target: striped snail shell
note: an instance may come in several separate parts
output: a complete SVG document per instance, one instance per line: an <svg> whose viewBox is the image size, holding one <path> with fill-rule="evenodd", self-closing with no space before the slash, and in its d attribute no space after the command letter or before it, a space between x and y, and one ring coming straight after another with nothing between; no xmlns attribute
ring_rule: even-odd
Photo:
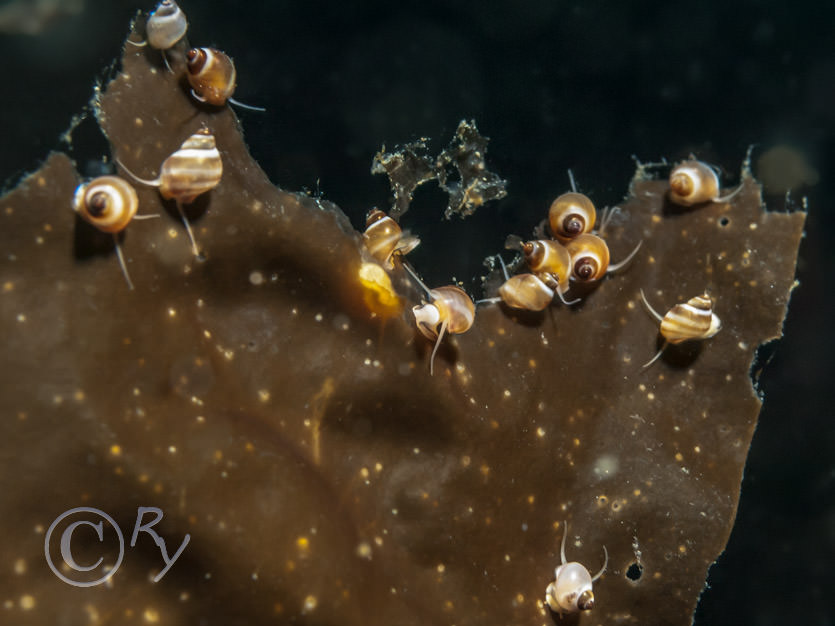
<svg viewBox="0 0 835 626"><path fill-rule="evenodd" d="M221 180L223 169L221 158L214 137L209 130L204 128L187 138L178 150L168 157L162 164L159 178L161 195L166 199L174 198L185 204L190 204L198 196L216 187Z"/></svg>
<svg viewBox="0 0 835 626"><path fill-rule="evenodd" d="M593 584L604 572L608 563L608 553L604 545L605 561L600 571L592 577L586 567L578 562L567 562L565 555L565 543L567 532L567 523L563 522L565 528L561 546L561 565L555 569L555 580L547 586L545 602L551 610L560 614L567 613L576 613L580 611L589 610L594 607L594 596L592 588Z"/></svg>
<svg viewBox="0 0 835 626"><path fill-rule="evenodd" d="M664 344L654 357L642 367L647 368L658 359L668 344L677 344L690 340L704 340L714 336L722 329L721 321L713 311L713 301L707 293L691 298L687 302L674 305L663 317L652 308L641 289L641 297L646 308L660 324L660 333L664 339Z"/></svg>
<svg viewBox="0 0 835 626"><path fill-rule="evenodd" d="M676 344L689 340L700 340L710 338L717 334L721 328L721 321L713 311L713 302L709 295L706 293L689 299L686 303L676 304L664 315L660 322L660 333L670 344Z"/></svg>
<svg viewBox="0 0 835 626"><path fill-rule="evenodd" d="M122 178L115 176L103 176L81 184L77 188L72 201L73 208L83 219L103 232L112 233L117 233L123 230L136 215L138 207L138 197L132 185Z"/></svg>
<svg viewBox="0 0 835 626"><path fill-rule="evenodd" d="M174 0L162 0L154 11L149 17L146 26L146 36L148 44L156 49L165 50L172 48L185 35L187 28L186 16Z"/></svg>
<svg viewBox="0 0 835 626"><path fill-rule="evenodd" d="M434 358L445 333L456 334L464 333L472 327L474 321L475 309L473 301L463 290L456 286L445 286L427 291L432 302L412 308L418 330L426 337L435 341L430 361L430 374L434 374Z"/></svg>
<svg viewBox="0 0 835 626"><path fill-rule="evenodd" d="M608 246L602 238L589 234L582 234L568 242L565 246L571 257L571 278L583 282L591 282L599 280L605 276L609 267L610 256Z"/></svg>
<svg viewBox="0 0 835 626"><path fill-rule="evenodd" d="M549 224L552 235L564 243L582 234L592 231L596 221L596 213L594 205L588 197L583 194L575 192L568 192L555 199L549 209Z"/></svg>
<svg viewBox="0 0 835 626"><path fill-rule="evenodd" d="M234 64L231 58L220 50L209 48L192 48L186 53L187 77L193 93L198 100L217 106L223 106L231 97L236 87L236 72Z"/></svg>
<svg viewBox="0 0 835 626"><path fill-rule="evenodd" d="M162 163L159 176L152 180L139 178L129 170L117 158L117 161L127 174L140 183L159 188L160 193L165 200L174 199L189 237L195 257L200 254L192 231L181 205L192 203L200 195L216 187L220 182L223 170L222 162L214 137L208 129L203 128L185 140L179 149L172 154Z"/></svg>
<svg viewBox="0 0 835 626"><path fill-rule="evenodd" d="M511 276L498 289L499 296L504 303L513 308L535 311L542 311L550 305L554 296L554 291L542 280L538 276L528 273Z"/></svg>
<svg viewBox="0 0 835 626"><path fill-rule="evenodd" d="M365 245L372 257L389 270L394 269L393 256L407 254L421 243L419 238L404 233L396 221L379 209L374 208L368 214L366 220L366 228L363 235Z"/></svg>

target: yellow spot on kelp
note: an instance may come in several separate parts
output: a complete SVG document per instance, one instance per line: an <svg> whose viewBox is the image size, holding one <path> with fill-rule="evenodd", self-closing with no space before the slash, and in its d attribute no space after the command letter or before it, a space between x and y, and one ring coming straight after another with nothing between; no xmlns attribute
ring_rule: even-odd
<svg viewBox="0 0 835 626"><path fill-rule="evenodd" d="M29 610L33 609L36 605L35 599L32 595L26 594L21 597L19 603L21 610Z"/></svg>
<svg viewBox="0 0 835 626"><path fill-rule="evenodd" d="M258 395L259 399L262 403L267 403L270 399L270 393L267 389L262 389L258 391Z"/></svg>
<svg viewBox="0 0 835 626"><path fill-rule="evenodd" d="M159 614L157 610L149 607L144 610L143 615L143 620L147 623L159 623Z"/></svg>
<svg viewBox="0 0 835 626"><path fill-rule="evenodd" d="M308 537L305 536L301 536L296 539L296 546L298 550L301 554L301 556L305 556L309 553L310 547L310 541Z"/></svg>
<svg viewBox="0 0 835 626"><path fill-rule="evenodd" d="M18 558L14 564L14 570L15 574L20 575L24 574L26 571L26 563L24 559Z"/></svg>
<svg viewBox="0 0 835 626"><path fill-rule="evenodd" d="M402 309L402 301L394 290L389 276L381 266L375 263L365 262L359 268L358 277L362 290L362 295L366 308L373 314L382 318L389 318L398 315Z"/></svg>
<svg viewBox="0 0 835 626"><path fill-rule="evenodd" d="M110 454L114 456L120 456L122 452L121 446L117 444L113 444L110 448Z"/></svg>
<svg viewBox="0 0 835 626"><path fill-rule="evenodd" d="M3 285L3 292L6 293L13 291L14 287L14 283L11 281L6 281Z"/></svg>

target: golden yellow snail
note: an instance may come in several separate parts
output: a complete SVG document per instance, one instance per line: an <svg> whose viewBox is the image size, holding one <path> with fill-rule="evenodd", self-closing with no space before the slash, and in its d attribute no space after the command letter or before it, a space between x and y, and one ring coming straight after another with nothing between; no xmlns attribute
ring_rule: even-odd
<svg viewBox="0 0 835 626"><path fill-rule="evenodd" d="M116 176L103 176L81 184L76 188L72 202L73 209L80 217L101 231L112 234L118 259L124 276L130 289L134 288L128 272L118 239L118 233L125 229L134 218L157 217L154 215L137 217L138 199L135 189L125 180Z"/></svg>
<svg viewBox="0 0 835 626"><path fill-rule="evenodd" d="M564 243L582 234L591 232L594 228L596 220L596 210L590 199L583 194L572 191L561 195L554 200L549 209L549 225L552 236Z"/></svg>
<svg viewBox="0 0 835 626"><path fill-rule="evenodd" d="M676 344L691 340L702 340L710 338L717 334L721 328L721 321L713 311L713 301L707 293L691 298L687 302L674 305L663 317L652 308L645 296L642 289L640 293L644 305L651 314L660 324L660 333L664 339L662 346L655 356L643 366L643 370L653 364L661 355L668 344Z"/></svg>
<svg viewBox="0 0 835 626"><path fill-rule="evenodd" d="M213 136L208 129L203 128L185 140L179 149L173 153L162 163L159 176L152 180L139 178L117 159L120 166L137 182L159 188L160 193L165 200L174 199L190 239L194 255L198 256L199 252L191 227L182 207L193 202L200 195L216 187L221 180L223 169L221 158Z"/></svg>
<svg viewBox="0 0 835 626"><path fill-rule="evenodd" d="M506 266L500 254L498 257L505 280L498 290L498 296L479 300L475 304L504 302L507 306L521 310L540 311L548 307L554 298L554 290L536 274L526 273L509 276Z"/></svg>
<svg viewBox="0 0 835 626"><path fill-rule="evenodd" d="M240 107L257 111L265 111L265 109L244 104L231 97L236 87L236 70L232 59L222 51L212 48L191 48L186 54L187 78L192 90L192 96L199 101L217 106L222 106L229 102Z"/></svg>
<svg viewBox="0 0 835 626"><path fill-rule="evenodd" d="M379 209L373 208L368 214L366 220L366 228L363 235L366 248L375 260L389 270L394 269L393 256L398 255L403 255L407 254L419 245L420 241L418 237L405 234L396 221Z"/></svg>
<svg viewBox="0 0 835 626"><path fill-rule="evenodd" d="M522 243L521 248L528 266L537 277L557 293L562 302L567 305L573 304L579 300L569 302L565 300L564 294L569 288L572 269L571 255L566 247L553 240L536 240Z"/></svg>
<svg viewBox="0 0 835 626"><path fill-rule="evenodd" d="M672 202L684 206L691 206L711 202L724 202L733 198L742 188L742 184L729 194L720 197L720 185L718 177L713 168L703 162L695 160L687 160L680 163L673 168L669 177L670 190L669 194Z"/></svg>
<svg viewBox="0 0 835 626"><path fill-rule="evenodd" d="M546 590L545 602L551 610L560 614L567 613L575 613L593 608L595 602L592 587L594 582L605 572L608 562L608 553L605 546L603 547L605 558L603 566L595 575L591 576L588 569L578 562L566 562L565 545L568 531L567 522L563 522L564 530L560 551L561 565L555 569L555 580L549 584Z"/></svg>
<svg viewBox="0 0 835 626"><path fill-rule="evenodd" d="M568 242L565 246L571 256L571 279L582 282L592 282L603 278L606 274L617 271L629 263L641 247L641 241L623 261L615 264L610 264L610 256L608 246L602 238L591 234L583 234Z"/></svg>
<svg viewBox="0 0 835 626"><path fill-rule="evenodd" d="M446 286L433 289L428 288L408 265L402 265L412 277L428 295L431 302L412 308L417 327L424 336L431 340L436 340L430 359L430 375L434 374L434 359L439 346L445 334L462 334L471 328L474 322L475 308L473 301L462 289L456 286Z"/></svg>

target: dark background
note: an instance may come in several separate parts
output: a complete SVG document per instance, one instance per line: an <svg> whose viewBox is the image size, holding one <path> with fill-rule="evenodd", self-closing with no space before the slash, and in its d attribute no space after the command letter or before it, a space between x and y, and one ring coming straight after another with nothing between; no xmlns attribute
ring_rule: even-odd
<svg viewBox="0 0 835 626"><path fill-rule="evenodd" d="M621 3L509 2L371 2L337 8L336 2L184 2L192 44L219 46L235 58L239 75L237 99L269 109L266 114L239 112L252 153L275 183L290 190L306 189L340 205L359 229L370 206L387 207L388 180L368 173L375 151L426 136L436 152L445 147L461 118L475 119L481 132L491 138L487 164L509 182L507 199L488 205L466 221L440 221L446 198L434 189L422 188L402 223L433 244L420 247L409 257L431 284L457 278L474 286L484 256L500 251L507 233L527 234L543 216L551 199L568 188L567 167L599 207L620 201L634 169L632 154L644 161L681 159L691 153L723 168L725 185L733 186L748 146L757 143L753 157L778 144L798 149L821 175L819 184L793 190L795 201L807 195L810 211L798 269L800 288L794 293L785 333L759 383L766 400L747 464L737 521L728 548L711 570L695 624L834 624L835 615L829 595L835 587L835 434L832 405L833 294L824 284L833 271L833 180L835 101L835 7L809 2ZM136 9L152 10L154 2L87 1L79 13L57 17L38 35L0 34L5 77L0 132L0 179L7 190L52 149L68 149L58 138L90 98L95 79L107 77ZM77 130L72 152L83 172L93 175L106 145L89 121ZM779 211L786 205L782 193L766 197L769 207ZM0 17L12 2L0 2Z"/></svg>

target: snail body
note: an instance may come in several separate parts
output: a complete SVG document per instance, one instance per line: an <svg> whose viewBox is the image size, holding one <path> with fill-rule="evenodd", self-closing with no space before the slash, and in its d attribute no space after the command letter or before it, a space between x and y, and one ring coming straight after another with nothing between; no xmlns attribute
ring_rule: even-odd
<svg viewBox="0 0 835 626"><path fill-rule="evenodd" d="M125 229L134 218L151 217L157 216L137 216L138 204L138 197L132 185L122 178L115 176L102 176L77 186L72 201L73 210L83 219L99 230L113 235L116 252L124 276L130 290L134 288L128 272L118 239L118 233Z"/></svg>
<svg viewBox="0 0 835 626"><path fill-rule="evenodd" d="M475 306L472 300L464 290L453 285L430 289L426 286L408 265L402 265L412 277L426 292L429 298L430 302L412 308L418 330L427 338L436 341L430 358L430 375L434 374L434 358L442 340L445 334L462 334L471 328L474 322Z"/></svg>
<svg viewBox="0 0 835 626"><path fill-rule="evenodd" d="M222 161L214 137L208 129L203 128L185 140L179 149L173 153L162 163L159 176L151 180L139 178L117 160L123 169L137 182L158 188L163 198L167 200L174 199L188 233L195 256L199 253L190 225L181 206L191 203L200 195L216 187L220 182L223 171Z"/></svg>
<svg viewBox="0 0 835 626"><path fill-rule="evenodd" d="M567 534L567 523L564 522L564 532L561 545L561 565L555 569L555 580L547 586L545 602L551 610L560 614L567 613L575 613L593 608L595 600L592 588L593 584L604 572L608 563L608 553L604 545L605 560L602 568L592 577L587 568L578 562L567 562L565 555L565 546Z"/></svg>
<svg viewBox="0 0 835 626"><path fill-rule="evenodd" d="M396 221L382 211L375 208L368 213L366 220L366 228L363 235L365 245L372 257L389 270L394 270L393 259L395 255L405 255L419 245L420 241L418 237L405 234Z"/></svg>
<svg viewBox="0 0 835 626"><path fill-rule="evenodd" d="M640 291L644 305L651 314L660 324L660 333L664 340L662 347L651 360L644 365L644 369L653 364L661 355L668 344L677 344L690 340L703 340L715 336L721 329L721 321L713 311L713 301L707 293L691 298L685 303L676 304L663 316L656 312L646 299L643 290Z"/></svg>
<svg viewBox="0 0 835 626"><path fill-rule="evenodd" d="M187 79L191 87L192 96L199 101L216 106L223 106L228 102L244 108L263 112L265 109L244 104L232 99L236 86L236 70L232 59L222 51L212 48L191 48L186 54Z"/></svg>
<svg viewBox="0 0 835 626"><path fill-rule="evenodd" d="M596 220L596 210L591 200L583 194L573 191L561 195L554 200L549 209L548 223L553 237L564 243L580 235L591 232L594 228Z"/></svg>
<svg viewBox="0 0 835 626"><path fill-rule="evenodd" d="M741 190L742 185L726 196L720 196L720 186L719 179L713 168L703 162L691 159L681 162L672 169L669 178L670 189L669 196L674 203L687 207L710 202L724 202L729 200Z"/></svg>

